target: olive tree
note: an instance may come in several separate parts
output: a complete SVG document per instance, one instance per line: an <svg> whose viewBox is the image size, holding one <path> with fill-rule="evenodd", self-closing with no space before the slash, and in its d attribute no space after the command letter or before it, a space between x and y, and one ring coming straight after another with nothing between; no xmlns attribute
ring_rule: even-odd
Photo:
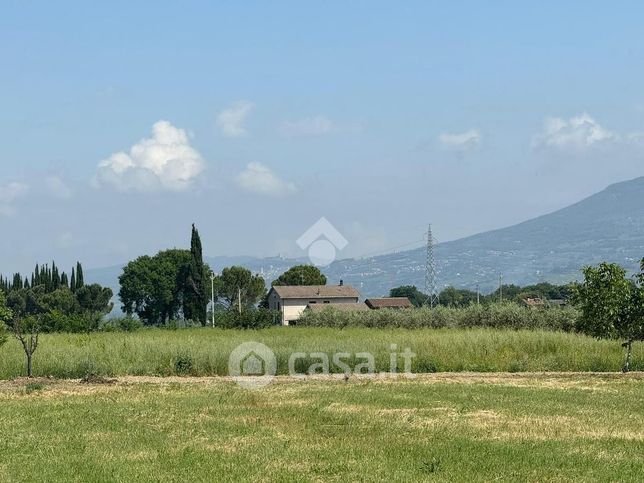
<svg viewBox="0 0 644 483"><path fill-rule="evenodd" d="M573 301L582 311L576 326L579 331L595 337L618 339L624 340L622 345L627 350L623 372L629 372L632 359L632 345L635 340L641 340L644 336L642 324L644 309L644 259L641 266L642 272L637 278L637 284L626 277L626 271L617 264L603 263L595 267L583 267L584 281L576 286L573 295Z"/></svg>

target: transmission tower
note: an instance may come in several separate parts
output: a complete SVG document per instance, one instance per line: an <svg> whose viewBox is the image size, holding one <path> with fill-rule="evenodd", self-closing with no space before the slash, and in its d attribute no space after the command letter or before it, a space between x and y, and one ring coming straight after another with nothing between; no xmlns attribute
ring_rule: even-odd
<svg viewBox="0 0 644 483"><path fill-rule="evenodd" d="M437 281L436 264L434 256L434 239L432 233L431 224L429 224L427 234L427 249L426 262L425 285L425 292L427 295L427 304L432 308L438 305L439 300L437 286Z"/></svg>

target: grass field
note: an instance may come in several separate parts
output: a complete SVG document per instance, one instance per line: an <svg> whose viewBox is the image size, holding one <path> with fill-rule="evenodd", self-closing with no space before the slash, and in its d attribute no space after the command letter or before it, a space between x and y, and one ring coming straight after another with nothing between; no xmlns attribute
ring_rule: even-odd
<svg viewBox="0 0 644 483"><path fill-rule="evenodd" d="M44 334L34 358L34 375L62 378L79 378L90 372L113 376L130 375L188 375L203 376L228 374L228 358L232 350L242 342L255 341L268 345L276 354L279 374L288 374L288 357L294 352L324 352L331 354L341 351L352 353L369 352L375 356L376 370L389 371L390 344L396 344L400 352L407 346L417 354L413 361L413 371L418 373L464 371L487 372L560 371L620 371L625 354L617 341L598 340L574 334L548 331L520 331L496 329L377 329L355 328L340 329L324 328L290 328L286 327L252 331L211 329L143 330L134 333ZM0 379L24 376L24 355L18 342L12 338L0 351ZM644 344L638 342L634 347L634 370L644 370ZM176 364L180 359L188 364Z"/></svg>
<svg viewBox="0 0 644 483"><path fill-rule="evenodd" d="M166 378L120 378L114 385L90 385L72 381L45 380L37 383L21 380L0 382L0 481L353 481L414 481L418 480L485 481L641 481L644 468L644 374L623 375L571 374L440 374L420 376L414 381L311 380L304 382L282 378L260 391L247 391L224 379Z"/></svg>

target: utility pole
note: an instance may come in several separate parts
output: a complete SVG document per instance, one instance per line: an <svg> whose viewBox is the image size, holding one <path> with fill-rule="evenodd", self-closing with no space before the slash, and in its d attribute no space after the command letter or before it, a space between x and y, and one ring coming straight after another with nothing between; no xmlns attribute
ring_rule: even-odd
<svg viewBox="0 0 644 483"><path fill-rule="evenodd" d="M480 305L480 287L478 282L476 283L477 301L477 305Z"/></svg>
<svg viewBox="0 0 644 483"><path fill-rule="evenodd" d="M242 312L241 297L241 289L242 288L238 287L238 308L240 316Z"/></svg>
<svg viewBox="0 0 644 483"><path fill-rule="evenodd" d="M214 329L215 325L215 313L214 315L215 308L214 287L214 282L215 276L214 272L211 271L211 308L212 314L211 312L212 318L212 326Z"/></svg>

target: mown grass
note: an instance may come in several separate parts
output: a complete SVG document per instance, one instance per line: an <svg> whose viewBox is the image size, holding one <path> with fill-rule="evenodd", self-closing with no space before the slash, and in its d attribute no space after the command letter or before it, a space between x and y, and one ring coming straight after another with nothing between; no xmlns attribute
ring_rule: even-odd
<svg viewBox="0 0 644 483"><path fill-rule="evenodd" d="M641 375L540 375L424 375L413 381L277 381L260 391L247 391L222 380L160 379L157 383L126 380L113 385L84 385L71 381L46 381L42 390L28 392L23 381L0 383L0 481L516 481L640 481L644 470L644 383Z"/></svg>
<svg viewBox="0 0 644 483"><path fill-rule="evenodd" d="M34 359L34 375L62 378L80 378L90 374L109 376L132 375L228 375L228 356L241 342L254 341L268 345L276 353L279 374L288 374L288 357L295 352L324 352L330 355L337 352L369 352L374 355L377 371L389 371L391 346L395 345L399 353L408 347L416 354L411 369L417 373L463 371L488 372L560 371L620 371L625 354L617 341L597 340L584 336L563 332L489 329L380 329L348 328L344 329L279 327L255 331L227 330L206 328L173 330L150 329L129 333L116 332L85 334L43 334ZM10 340L0 351L0 378L5 379L24 375L24 355L18 341ZM634 345L634 370L644 370L643 343ZM300 360L299 367L307 367L318 359ZM360 361L354 358L348 360L351 367ZM331 365L331 372L343 371ZM404 362L399 359L399 370Z"/></svg>

